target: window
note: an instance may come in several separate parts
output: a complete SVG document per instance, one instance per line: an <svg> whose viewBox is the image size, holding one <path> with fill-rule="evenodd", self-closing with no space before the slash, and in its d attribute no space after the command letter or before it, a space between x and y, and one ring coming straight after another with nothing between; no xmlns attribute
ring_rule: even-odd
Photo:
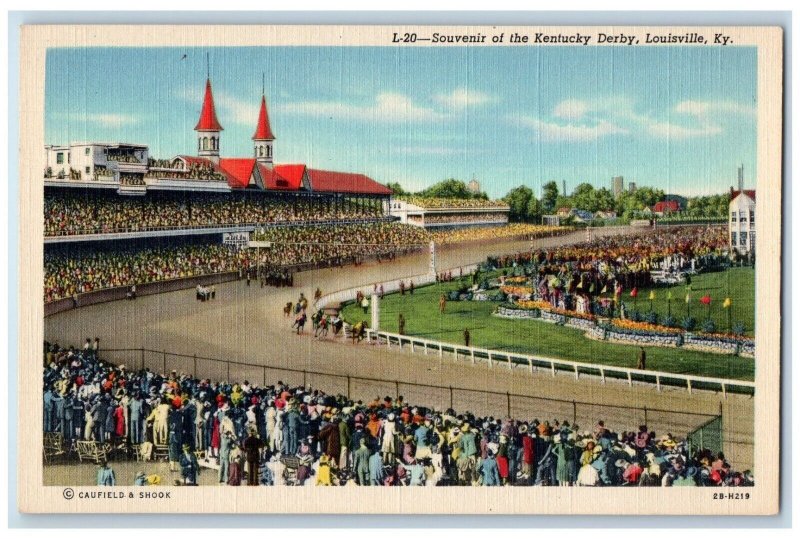
<svg viewBox="0 0 800 539"><path fill-rule="evenodd" d="M208 146L209 141L208 137L203 137L203 150L208 150L209 147Z"/></svg>
<svg viewBox="0 0 800 539"><path fill-rule="evenodd" d="M747 221L746 217L746 213L744 210L740 210L739 213L739 218L740 222L745 222Z"/></svg>
<svg viewBox="0 0 800 539"><path fill-rule="evenodd" d="M58 152L56 158L57 165L58 164L63 164L64 162L64 155L62 152Z"/></svg>
<svg viewBox="0 0 800 539"><path fill-rule="evenodd" d="M85 155L90 155L91 153L91 149L90 147L86 147L85 150Z"/></svg>
<svg viewBox="0 0 800 539"><path fill-rule="evenodd" d="M755 222L755 213L754 209L751 208L749 212L750 222L753 223Z"/></svg>
<svg viewBox="0 0 800 539"><path fill-rule="evenodd" d="M731 232L731 243L734 247L737 243L737 233L735 232Z"/></svg>
<svg viewBox="0 0 800 539"><path fill-rule="evenodd" d="M751 249L754 249L755 247L755 231L751 231L750 234L750 245Z"/></svg>
<svg viewBox="0 0 800 539"><path fill-rule="evenodd" d="M747 243L747 234L748 233L744 232L740 234L740 246L744 247Z"/></svg>
<svg viewBox="0 0 800 539"><path fill-rule="evenodd" d="M736 213L737 212L733 211L731 213L731 222L736 222Z"/></svg>
<svg viewBox="0 0 800 539"><path fill-rule="evenodd" d="M87 166L86 168L85 166L85 170L86 174L90 174L91 170L91 167Z"/></svg>

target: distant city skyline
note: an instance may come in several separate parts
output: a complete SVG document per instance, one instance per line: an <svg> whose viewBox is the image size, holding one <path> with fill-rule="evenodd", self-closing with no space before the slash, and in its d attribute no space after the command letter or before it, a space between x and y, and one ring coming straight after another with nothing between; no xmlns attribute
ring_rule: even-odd
<svg viewBox="0 0 800 539"><path fill-rule="evenodd" d="M365 173L381 183L397 182L415 192L452 176L468 183L474 176L490 197L499 198L521 183L540 195L542 185L550 180L571 190L584 181L613 191L613 177L620 176L628 183L688 196L718 194L736 185L738 165L745 164L745 186L755 186L756 154L756 48L742 47L486 47L436 48L344 47L177 48L77 48L48 50L46 70L45 144L68 144L75 141L116 141L148 144L154 158L197 154L194 134L206 78L206 52L221 125L222 156L250 156L264 75L271 124L276 136L274 152L276 163L303 163L318 168Z"/></svg>

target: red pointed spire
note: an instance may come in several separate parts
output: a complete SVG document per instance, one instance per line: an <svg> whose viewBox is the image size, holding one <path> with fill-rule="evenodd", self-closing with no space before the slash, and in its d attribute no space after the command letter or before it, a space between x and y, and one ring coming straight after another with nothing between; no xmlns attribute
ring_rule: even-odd
<svg viewBox="0 0 800 539"><path fill-rule="evenodd" d="M256 131L252 138L254 140L274 140L275 138L271 130L267 110L265 97L262 94L262 98Z"/></svg>
<svg viewBox="0 0 800 539"><path fill-rule="evenodd" d="M200 117L195 129L197 131L222 131L223 129L218 120L216 114L210 79L207 79L205 94Z"/></svg>

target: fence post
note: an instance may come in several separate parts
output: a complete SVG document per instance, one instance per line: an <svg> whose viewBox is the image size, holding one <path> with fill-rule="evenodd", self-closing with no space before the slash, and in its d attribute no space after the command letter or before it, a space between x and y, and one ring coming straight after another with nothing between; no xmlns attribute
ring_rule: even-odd
<svg viewBox="0 0 800 539"><path fill-rule="evenodd" d="M263 367L263 386L266 387L267 385L267 366Z"/></svg>
<svg viewBox="0 0 800 539"><path fill-rule="evenodd" d="M305 370L303 370L303 387L305 388L309 387L307 385L307 371Z"/></svg>
<svg viewBox="0 0 800 539"><path fill-rule="evenodd" d="M644 408L644 423L645 425L649 425L648 416L648 410L646 406Z"/></svg>
<svg viewBox="0 0 800 539"><path fill-rule="evenodd" d="M398 397L400 396L399 387L399 381L395 380L395 396Z"/></svg>
<svg viewBox="0 0 800 539"><path fill-rule="evenodd" d="M511 397L510 392L508 392L506 393L507 399L507 417L511 417Z"/></svg>
<svg viewBox="0 0 800 539"><path fill-rule="evenodd" d="M140 349L141 355L141 361L140 370L144 370L145 364L145 353L144 348L142 348Z"/></svg>
<svg viewBox="0 0 800 539"><path fill-rule="evenodd" d="M164 350L162 350L163 355L162 356L162 376L165 375L166 375L166 351Z"/></svg>
<svg viewBox="0 0 800 539"><path fill-rule="evenodd" d="M470 353L471 363L474 364L475 364L474 348L470 347Z"/></svg>
<svg viewBox="0 0 800 539"><path fill-rule="evenodd" d="M351 397L351 379L350 375L347 375L347 396L349 400Z"/></svg>
<svg viewBox="0 0 800 539"><path fill-rule="evenodd" d="M230 372L230 362L228 361L226 361L227 379L226 381L229 382L231 381Z"/></svg>
<svg viewBox="0 0 800 539"><path fill-rule="evenodd" d="M492 366L492 355L490 350L488 353L488 365L490 369Z"/></svg>
<svg viewBox="0 0 800 539"><path fill-rule="evenodd" d="M578 380L579 378L579 372L577 364L575 364L574 367L575 375L575 379Z"/></svg>
<svg viewBox="0 0 800 539"><path fill-rule="evenodd" d="M691 379L687 379L687 385L688 393L691 394L692 392Z"/></svg>
<svg viewBox="0 0 800 539"><path fill-rule="evenodd" d="M574 429L574 425L577 421L577 404L575 400L572 401L573 407L573 427Z"/></svg>
<svg viewBox="0 0 800 539"><path fill-rule="evenodd" d="M450 406L450 408L453 408L453 404L454 400L453 395L453 388L451 385L449 388Z"/></svg>
<svg viewBox="0 0 800 539"><path fill-rule="evenodd" d="M197 371L197 358L196 353L193 357L193 376L196 378L198 378Z"/></svg>

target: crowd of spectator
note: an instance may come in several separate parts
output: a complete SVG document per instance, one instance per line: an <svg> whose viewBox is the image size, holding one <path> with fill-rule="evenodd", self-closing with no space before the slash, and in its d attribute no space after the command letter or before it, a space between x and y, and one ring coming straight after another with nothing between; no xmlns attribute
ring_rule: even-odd
<svg viewBox="0 0 800 539"><path fill-rule="evenodd" d="M570 227L565 227L538 225L523 223L511 223L501 226L482 228L467 228L430 231L431 240L439 244L450 244L474 241L511 239L530 240L569 232L574 230Z"/></svg>
<svg viewBox="0 0 800 539"><path fill-rule="evenodd" d="M441 214L437 213L427 214L423 217L410 215L407 219L426 224L449 224L472 223L504 223L508 222L508 214L503 212L490 212L482 213L447 213Z"/></svg>
<svg viewBox="0 0 800 539"><path fill-rule="evenodd" d="M467 199L455 198L434 198L411 196L402 196L394 198L427 209L455 208L460 209L485 208L498 208L509 209L508 204L500 200L489 200L474 198Z"/></svg>
<svg viewBox="0 0 800 539"><path fill-rule="evenodd" d="M753 486L753 473L734 471L722 453L690 448L680 436L655 432L644 425L613 430L602 421L585 428L558 418L522 418L479 416L466 411L438 410L424 403L410 404L401 397L378 396L370 402L355 401L343 395L327 394L320 390L278 382L266 387L246 381L215 381L173 371L161 373L112 365L101 360L102 350L89 343L81 350L45 343L43 377L43 423L45 433L60 433L67 445L76 440L90 440L122 449L124 454L153 455L165 447L171 470L186 484L198 484L198 475L212 474L209 482L229 485L360 486L682 486ZM98 471L98 485L114 486L116 476L107 464ZM149 475L144 471L137 474L137 481Z"/></svg>
<svg viewBox="0 0 800 539"><path fill-rule="evenodd" d="M255 239L273 242L272 248L258 251L259 260L256 251L218 244L185 243L159 247L142 246L125 248L112 246L103 248L96 246L72 247L46 251L44 259L45 276L44 289L45 302L52 301L102 289L220 273L241 271L248 272L260 266L265 279L272 277L275 282L287 283L285 268L303 266L331 266L358 263L369 255L381 260L427 247L427 233L419 227L382 222L364 224L282 227L268 228L254 235Z"/></svg>
<svg viewBox="0 0 800 539"><path fill-rule="evenodd" d="M150 196L142 198L96 195L89 196L70 193L45 193L45 236L54 236L121 232L230 225L314 222L344 220L373 219L383 216L381 204L367 205L357 204L347 200L335 204L332 199L320 198L286 197L228 194L188 194L184 196Z"/></svg>
<svg viewBox="0 0 800 539"><path fill-rule="evenodd" d="M602 295L620 305L623 291L653 285L652 271L657 270L671 272L688 272L719 267L729 260L726 227L699 226L678 228L667 234L650 230L636 235L608 236L581 243L491 259L489 263L495 267L507 267L519 264L529 264L533 286L531 298L549 302L553 307L590 314L600 314L603 309L613 308L611 301L599 300Z"/></svg>

